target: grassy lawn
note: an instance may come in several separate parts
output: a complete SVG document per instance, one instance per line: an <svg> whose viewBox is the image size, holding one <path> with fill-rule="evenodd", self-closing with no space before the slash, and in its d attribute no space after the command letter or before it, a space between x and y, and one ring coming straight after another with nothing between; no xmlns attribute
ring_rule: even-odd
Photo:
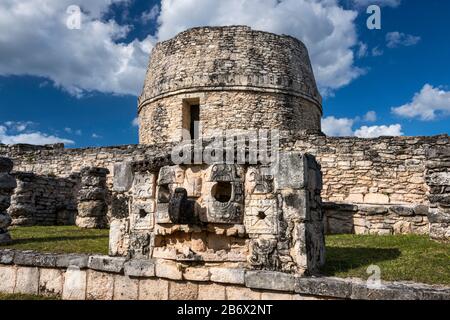
<svg viewBox="0 0 450 320"><path fill-rule="evenodd" d="M73 226L35 226L33 227L16 227L10 228L11 235L13 239L13 243L4 247L22 250L33 250L42 252L65 253L89 253L108 254L108 247L109 229L84 229Z"/></svg>
<svg viewBox="0 0 450 320"><path fill-rule="evenodd" d="M61 299L57 297L49 297L37 295L21 294L8 294L0 293L0 300L57 300Z"/></svg>
<svg viewBox="0 0 450 320"><path fill-rule="evenodd" d="M383 236L348 235L334 235L326 237L327 250L326 255L326 265L323 269L323 273L330 276L345 277L356 277L365 279L369 276L366 272L368 266L372 264L380 266L381 271L381 279L387 281L397 281L401 280L435 284L450 285L450 244L442 244L431 241L427 236L407 235Z"/></svg>

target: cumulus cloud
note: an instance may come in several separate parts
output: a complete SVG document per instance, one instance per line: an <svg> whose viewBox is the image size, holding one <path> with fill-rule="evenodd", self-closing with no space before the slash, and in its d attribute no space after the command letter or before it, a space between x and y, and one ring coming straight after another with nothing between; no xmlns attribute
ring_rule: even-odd
<svg viewBox="0 0 450 320"><path fill-rule="evenodd" d="M154 5L150 10L142 12L141 19L143 23L147 23L151 21L156 19L159 13L159 5Z"/></svg>
<svg viewBox="0 0 450 320"><path fill-rule="evenodd" d="M394 32L390 32L386 34L386 37L387 47L392 48L394 48L402 46L412 46L417 44L421 39L419 36L415 36L398 32Z"/></svg>
<svg viewBox="0 0 450 320"><path fill-rule="evenodd" d="M367 122L373 122L377 120L377 116L375 111L368 111L363 117L347 118L337 118L333 116L326 117L322 119L322 131L329 136L354 136L362 138L373 138L381 136L399 136L403 135L401 124L387 125L361 126L359 129L353 130L353 128L357 123L362 121Z"/></svg>
<svg viewBox="0 0 450 320"><path fill-rule="evenodd" d="M397 7L401 4L401 0L353 0L354 5L358 7L367 7L371 5L375 5L391 7Z"/></svg>
<svg viewBox="0 0 450 320"><path fill-rule="evenodd" d="M138 95L143 83L149 54L155 41L153 37L149 36L142 41L136 40L126 43L122 42L129 31L131 27L119 25L114 20L104 21L101 19L112 3L125 2L129 0L80 0L76 2L82 9L82 20L81 29L70 30L66 25L69 15L66 11L69 6L75 3L71 0L1 0L0 5L0 70L0 75L29 75L45 77L52 80L55 86L62 88L74 95L81 95L86 91L97 91L110 93Z"/></svg>
<svg viewBox="0 0 450 320"><path fill-rule="evenodd" d="M376 126L378 125L372 126L363 126L354 132L354 136L362 138L374 138L382 136L401 136L403 135L402 128L400 124L394 124L396 125L385 126L387 125Z"/></svg>
<svg viewBox="0 0 450 320"><path fill-rule="evenodd" d="M364 72L353 64L355 59L353 49L358 43L354 21L357 15L357 11L343 9L336 0L235 0L221 1L199 0L162 0L160 14L158 18L159 27L157 35L159 40L165 40L190 27L208 25L216 26L242 24L250 26L254 29L289 35L296 37L304 42L309 50L316 79L321 90L324 94L328 92L346 85Z"/></svg>
<svg viewBox="0 0 450 320"><path fill-rule="evenodd" d="M8 122L3 125L0 125L0 143L5 144L28 144L39 145L59 143L70 144L74 144L74 141L67 139L62 138L37 131L34 132L30 131L22 132L26 129L20 130L16 128L12 127L10 122Z"/></svg>
<svg viewBox="0 0 450 320"><path fill-rule="evenodd" d="M330 116L322 119L322 130L326 135L331 136L353 136L353 132L352 127L354 123L354 119L344 118L335 118L334 116Z"/></svg>
<svg viewBox="0 0 450 320"><path fill-rule="evenodd" d="M425 121L433 120L440 116L447 116L450 112L450 91L446 91L440 88L436 88L429 84L425 84L419 93L415 94L411 102L398 107L393 107L392 112L399 116L407 118L418 118Z"/></svg>

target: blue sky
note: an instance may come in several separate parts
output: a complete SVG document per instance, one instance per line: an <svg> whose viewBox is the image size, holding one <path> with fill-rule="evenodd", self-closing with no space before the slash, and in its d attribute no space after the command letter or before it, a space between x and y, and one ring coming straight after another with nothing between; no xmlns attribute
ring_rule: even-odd
<svg viewBox="0 0 450 320"><path fill-rule="evenodd" d="M324 99L323 131L331 135L354 135L362 137L385 135L431 135L449 132L450 106L450 37L447 31L450 14L450 2L438 0L425 1L415 0L326 0L234 0L222 1L200 0L172 0L154 1L128 0L28 0L20 1L5 0L0 3L0 142L41 144L62 141L69 147L80 147L138 143L137 126L133 124L136 114L137 102L151 49L157 41L164 40L189 27L207 25L247 24L256 29L293 35L305 42L309 49L317 81ZM381 30L369 30L366 25L368 4L377 3L381 8ZM67 29L66 23L71 14L66 12L69 5L78 5L82 11L81 29Z"/></svg>

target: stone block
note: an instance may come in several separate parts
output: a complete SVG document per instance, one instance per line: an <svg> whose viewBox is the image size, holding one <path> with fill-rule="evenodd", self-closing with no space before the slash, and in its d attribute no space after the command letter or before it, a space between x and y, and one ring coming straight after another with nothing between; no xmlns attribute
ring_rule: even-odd
<svg viewBox="0 0 450 320"><path fill-rule="evenodd" d="M302 294L320 296L329 297L346 298L350 298L352 291L352 284L350 280L328 277L313 278L307 277L296 277L295 284L295 292Z"/></svg>
<svg viewBox="0 0 450 320"><path fill-rule="evenodd" d="M184 282L175 281L170 283L169 290L169 300L197 300L198 294L198 284L193 282L183 281Z"/></svg>
<svg viewBox="0 0 450 320"><path fill-rule="evenodd" d="M390 208L389 206L389 211L399 216L412 216L414 215L414 211L413 208L402 206L391 206Z"/></svg>
<svg viewBox="0 0 450 320"><path fill-rule="evenodd" d="M157 260L156 264L155 265L155 273L157 277L165 278L175 280L182 280L182 272L180 266L176 263L168 261Z"/></svg>
<svg viewBox="0 0 450 320"><path fill-rule="evenodd" d="M274 292L262 292L261 295L261 300L292 300L293 296L293 294L284 293Z"/></svg>
<svg viewBox="0 0 450 320"><path fill-rule="evenodd" d="M56 261L56 267L63 268L76 267L81 269L86 268L87 268L88 264L89 256L84 254L62 254L57 256Z"/></svg>
<svg viewBox="0 0 450 320"><path fill-rule="evenodd" d="M369 193L364 196L364 203L375 204L388 204L389 202L389 196L379 193Z"/></svg>
<svg viewBox="0 0 450 320"><path fill-rule="evenodd" d="M28 266L34 266L35 260L35 258L37 254L36 252L29 250L25 250L27 251L17 251L14 256L14 263L15 265Z"/></svg>
<svg viewBox="0 0 450 320"><path fill-rule="evenodd" d="M133 193L133 197L136 199L144 199L153 198L155 195L155 175L151 173L147 172L143 173L144 172L136 172L134 178L132 187Z"/></svg>
<svg viewBox="0 0 450 320"><path fill-rule="evenodd" d="M9 264L13 264L12 263L14 259L15 251L10 249L1 249L0 252L0 264L5 264L5 265Z"/></svg>
<svg viewBox="0 0 450 320"><path fill-rule="evenodd" d="M0 291L1 293L12 294L14 291L14 289L16 281L16 267L12 266L1 266L0 264Z"/></svg>
<svg viewBox="0 0 450 320"><path fill-rule="evenodd" d="M169 296L169 281L162 279L157 279L153 278L151 279L143 279L139 280L139 300L168 300Z"/></svg>
<svg viewBox="0 0 450 320"><path fill-rule="evenodd" d="M397 285L392 285L392 284L388 286L382 283L379 288L373 287L369 287L366 282L360 281L353 281L352 286L351 294L350 298L356 300L416 300L420 298L420 293L412 289L405 286Z"/></svg>
<svg viewBox="0 0 450 320"><path fill-rule="evenodd" d="M209 270L208 268L200 267L189 267L184 270L183 274L183 278L184 280L197 281L209 281L210 279L210 275Z"/></svg>
<svg viewBox="0 0 450 320"><path fill-rule="evenodd" d="M114 282L114 275L102 272L93 271L89 269L87 277L87 287L86 292L87 296L87 300L112 300L113 296Z"/></svg>
<svg viewBox="0 0 450 320"><path fill-rule="evenodd" d="M101 271L111 272L116 273L120 273L123 271L124 265L126 258L120 257L116 257L102 256L96 255L94 256L90 256L89 258L88 267L91 269Z"/></svg>
<svg viewBox="0 0 450 320"><path fill-rule="evenodd" d="M258 291L253 290L249 288L238 286L227 286L226 288L227 300L260 300L261 298L261 293Z"/></svg>
<svg viewBox="0 0 450 320"><path fill-rule="evenodd" d="M40 268L39 289L39 294L49 296L60 296L62 295L64 280L63 273L60 269L56 269Z"/></svg>
<svg viewBox="0 0 450 320"><path fill-rule="evenodd" d="M211 281L220 283L239 284L244 284L245 280L244 276L245 272L244 269L227 268L223 268L215 267L214 268L210 268L210 270L211 278L210 276Z"/></svg>
<svg viewBox="0 0 450 320"><path fill-rule="evenodd" d="M198 300L226 300L226 286L217 284L210 283L208 284L199 284L198 287Z"/></svg>
<svg viewBox="0 0 450 320"><path fill-rule="evenodd" d="M18 267L16 275L16 283L14 293L28 294L32 294L37 295L39 287L39 269L32 267Z"/></svg>
<svg viewBox="0 0 450 320"><path fill-rule="evenodd" d="M124 271L125 275L129 276L138 277L151 277L155 276L155 263L153 260L139 259L133 259L126 262L125 261L124 267Z"/></svg>
<svg viewBox="0 0 450 320"><path fill-rule="evenodd" d="M118 163L114 164L113 175L114 175L113 180L113 191L121 192L125 192L129 190L130 189L133 182L133 174L131 164L130 162L121 162L123 163Z"/></svg>
<svg viewBox="0 0 450 320"><path fill-rule="evenodd" d="M276 189L303 189L306 185L305 165L305 161L302 154L298 152L284 152L279 154L279 162L278 171L275 177L275 183Z"/></svg>
<svg viewBox="0 0 450 320"><path fill-rule="evenodd" d="M131 279L130 277L121 275L115 275L114 280L114 289L113 300L137 300L138 298L139 280L135 279Z"/></svg>
<svg viewBox="0 0 450 320"><path fill-rule="evenodd" d="M85 300L86 298L87 276L87 272L78 268L74 267L69 267L66 271L64 275L64 283L62 297L63 300Z"/></svg>
<svg viewBox="0 0 450 320"><path fill-rule="evenodd" d="M294 291L295 281L295 276L288 274L279 272L267 271L247 271L245 274L245 285L250 288L255 289L262 289L280 291Z"/></svg>

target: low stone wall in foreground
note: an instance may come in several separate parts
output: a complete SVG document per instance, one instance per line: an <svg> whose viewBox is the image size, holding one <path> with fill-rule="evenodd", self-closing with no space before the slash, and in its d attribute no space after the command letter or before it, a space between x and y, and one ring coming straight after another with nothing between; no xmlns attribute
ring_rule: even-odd
<svg viewBox="0 0 450 320"><path fill-rule="evenodd" d="M240 269L212 268L208 269L196 268L177 268L161 260L127 260L123 258L74 254L45 254L28 251L5 250L0 250L0 292L49 295L56 295L68 300L181 300L277 300L355 299L384 300L398 299L407 300L450 300L450 287L435 286L403 282L383 282L380 287L372 288L364 281L356 279L344 279L328 277L299 277L286 273L263 271L251 271Z"/></svg>

